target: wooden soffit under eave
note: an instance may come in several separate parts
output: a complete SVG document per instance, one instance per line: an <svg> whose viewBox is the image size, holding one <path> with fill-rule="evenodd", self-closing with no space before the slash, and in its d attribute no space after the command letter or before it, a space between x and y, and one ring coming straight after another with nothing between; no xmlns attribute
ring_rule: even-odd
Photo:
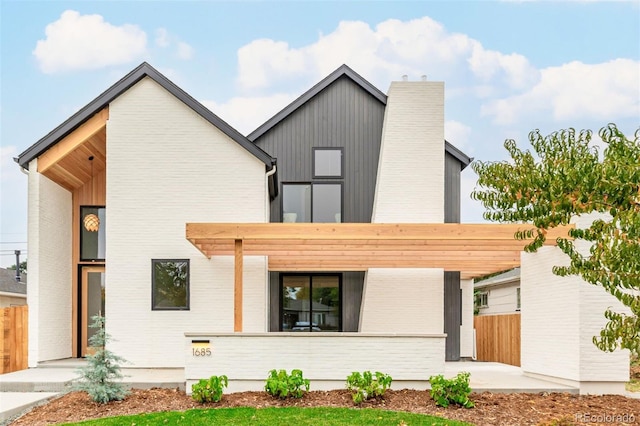
<svg viewBox="0 0 640 426"><path fill-rule="evenodd" d="M518 231L533 229L532 226L516 224L358 224L345 223L337 224L300 224L266 223L253 224L187 223L186 228L186 238L207 257L235 254L236 241L242 241L243 255L268 256L269 270L285 272L292 271L362 271L371 268L442 268L448 271L460 271L463 278L471 278L509 269L520 265L520 253L530 240L516 240L513 235ZM546 245L555 245L556 237L567 237L571 226L553 228L547 235Z"/></svg>
<svg viewBox="0 0 640 426"><path fill-rule="evenodd" d="M90 180L92 176L100 172L106 168L106 124L109 117L108 105L93 116L38 157L37 168L38 172L71 191L80 187ZM91 156L95 157L92 163L87 159Z"/></svg>

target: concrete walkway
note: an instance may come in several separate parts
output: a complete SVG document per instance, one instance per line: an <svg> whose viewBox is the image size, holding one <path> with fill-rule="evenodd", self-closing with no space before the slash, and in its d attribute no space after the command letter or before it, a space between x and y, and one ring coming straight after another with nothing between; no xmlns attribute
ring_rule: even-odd
<svg viewBox="0 0 640 426"><path fill-rule="evenodd" d="M446 362L444 375L448 378L454 377L460 372L470 372L470 386L473 392L514 393L564 392L578 394L579 390L577 388L541 379L525 376L519 367L493 362L467 361L459 362Z"/></svg>
<svg viewBox="0 0 640 426"><path fill-rule="evenodd" d="M0 375L0 425L6 424L16 417L32 408L69 391L74 381L78 379L77 369L85 364L85 360L77 359L64 360L41 363L39 367ZM122 368L122 372L125 377L121 380L130 388L145 389L156 387L184 389L184 369L144 369Z"/></svg>

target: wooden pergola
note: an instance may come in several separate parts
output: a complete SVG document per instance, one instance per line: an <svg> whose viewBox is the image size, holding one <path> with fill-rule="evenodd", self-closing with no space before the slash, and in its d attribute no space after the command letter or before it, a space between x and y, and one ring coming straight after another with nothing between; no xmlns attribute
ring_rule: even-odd
<svg viewBox="0 0 640 426"><path fill-rule="evenodd" d="M520 253L530 240L517 240L513 237L517 231L534 229L530 224L404 224L343 223L186 223L186 238L208 258L215 256L235 256L234 305L234 331L242 331L242 273L244 256L268 256L268 270L281 272L302 271L365 271L371 268L442 268L446 271L460 271L462 279L472 278L520 266ZM570 225L551 229L546 236L546 245L556 245L556 237L567 237Z"/></svg>

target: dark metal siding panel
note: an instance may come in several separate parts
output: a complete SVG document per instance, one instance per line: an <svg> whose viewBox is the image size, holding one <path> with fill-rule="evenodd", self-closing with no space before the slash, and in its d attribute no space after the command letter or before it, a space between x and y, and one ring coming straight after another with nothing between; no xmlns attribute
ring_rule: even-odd
<svg viewBox="0 0 640 426"><path fill-rule="evenodd" d="M460 161L447 152L445 156L445 223L460 223L460 201L461 165Z"/></svg>
<svg viewBox="0 0 640 426"><path fill-rule="evenodd" d="M370 222L372 212L384 111L385 105L346 76L337 80L255 141L258 146L278 160L278 173L280 182L307 182L312 180L312 147L344 147L343 222ZM271 222L281 222L280 201L279 196L271 204Z"/></svg>
<svg viewBox="0 0 640 426"><path fill-rule="evenodd" d="M445 347L445 361L456 361L460 359L460 336L461 314L460 272L444 272L444 331L447 335Z"/></svg>
<svg viewBox="0 0 640 426"><path fill-rule="evenodd" d="M343 331L348 332L357 332L359 327L359 321L364 282L364 272L345 272L343 275L343 287L342 291L343 303L342 319L343 323Z"/></svg>
<svg viewBox="0 0 640 426"><path fill-rule="evenodd" d="M280 277L278 272L269 272L269 293L268 297L269 301L269 331L273 332L278 331L280 326L279 321L280 314L279 310L280 304L280 295L279 290L280 286L279 281Z"/></svg>

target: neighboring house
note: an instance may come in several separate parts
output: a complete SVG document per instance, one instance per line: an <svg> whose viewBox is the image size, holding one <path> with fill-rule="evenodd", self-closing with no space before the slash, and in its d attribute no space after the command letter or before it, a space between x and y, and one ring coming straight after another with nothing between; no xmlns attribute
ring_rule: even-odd
<svg viewBox="0 0 640 426"><path fill-rule="evenodd" d="M520 312L521 307L520 288L520 268L513 269L478 282L474 282L475 307L479 315L505 314L510 313Z"/></svg>
<svg viewBox="0 0 640 426"><path fill-rule="evenodd" d="M343 386L346 375L360 369L378 370L393 375L396 386L426 387L430 375L444 373L445 361L472 356L473 278L520 264L521 242L510 238L520 225L456 225L460 218L460 173L472 160L444 139L444 82L393 81L386 95L345 65L340 67L247 137L243 136L145 62L21 154L16 160L28 173L29 327L29 367L44 361L87 355L91 316L105 315L107 332L114 337L109 348L139 368L184 367L187 382L214 374L227 374L233 384L229 390L260 389L271 368L301 368L317 388Z"/></svg>
<svg viewBox="0 0 640 426"><path fill-rule="evenodd" d="M26 274L20 274L20 281L16 281L16 271L8 269L0 268L0 308L4 308L14 306L23 305L27 304L27 278Z"/></svg>

